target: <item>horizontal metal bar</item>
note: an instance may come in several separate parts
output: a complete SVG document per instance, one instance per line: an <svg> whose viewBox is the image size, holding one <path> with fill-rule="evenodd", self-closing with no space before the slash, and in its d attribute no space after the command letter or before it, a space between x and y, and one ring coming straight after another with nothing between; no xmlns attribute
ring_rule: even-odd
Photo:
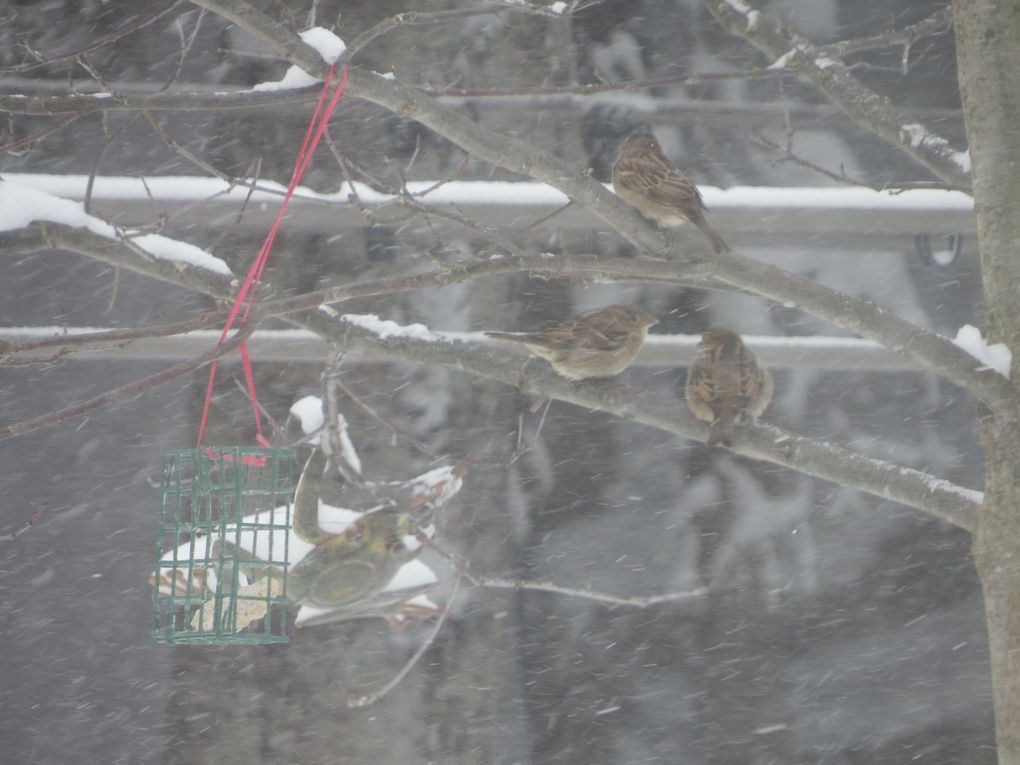
<svg viewBox="0 0 1020 765"><path fill-rule="evenodd" d="M784 337L746 336L745 340L767 366L776 368L857 369L889 371L919 368L912 362L875 343L861 339L833 337ZM109 346L80 352L61 358L80 361L163 361L174 362L189 359L206 351L218 341L219 331L200 331L179 336L150 338L125 345ZM254 363L321 363L326 356L326 345L317 335L304 330L269 330L256 332L247 342ZM685 367L693 360L699 337L687 335L650 335L636 362L637 366L658 368ZM0 329L0 342L17 343L63 334L102 331L96 328L71 328L57 332L50 328ZM506 343L490 340L480 333L444 333L449 337L512 350ZM47 348L18 355L18 359L48 359L54 355L55 349Z"/></svg>

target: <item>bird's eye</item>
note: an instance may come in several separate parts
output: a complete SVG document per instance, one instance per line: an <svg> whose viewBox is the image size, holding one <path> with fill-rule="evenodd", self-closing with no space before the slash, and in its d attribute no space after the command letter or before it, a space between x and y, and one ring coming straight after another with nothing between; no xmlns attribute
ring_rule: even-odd
<svg viewBox="0 0 1020 765"><path fill-rule="evenodd" d="M393 537L388 540L387 545L387 550L389 553L394 554L401 552L404 546L402 542L399 537Z"/></svg>
<svg viewBox="0 0 1020 765"><path fill-rule="evenodd" d="M360 544L364 538L364 534L362 529L359 527L348 532L348 540L353 544Z"/></svg>

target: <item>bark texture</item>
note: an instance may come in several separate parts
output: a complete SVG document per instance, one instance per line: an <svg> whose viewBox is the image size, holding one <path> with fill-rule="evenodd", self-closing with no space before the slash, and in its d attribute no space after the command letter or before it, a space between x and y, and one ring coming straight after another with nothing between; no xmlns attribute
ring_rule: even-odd
<svg viewBox="0 0 1020 765"><path fill-rule="evenodd" d="M1017 129L1020 108L1020 5L992 0L954 0L959 78L972 160L988 332L993 342L1005 342L1020 360L1020 315L1016 310L1020 268L1017 249L1020 238L1020 133ZM984 591L991 655L999 762L1003 765L1020 764L1020 463L1020 428L1015 407L1012 413L985 417L981 424L987 466L985 508L974 536L974 554ZM1015 390L1019 379L1014 363L1012 379Z"/></svg>

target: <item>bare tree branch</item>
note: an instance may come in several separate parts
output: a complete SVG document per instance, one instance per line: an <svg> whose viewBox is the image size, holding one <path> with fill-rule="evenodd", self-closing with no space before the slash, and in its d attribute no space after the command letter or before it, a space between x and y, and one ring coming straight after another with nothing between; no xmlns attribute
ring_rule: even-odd
<svg viewBox="0 0 1020 765"><path fill-rule="evenodd" d="M50 64L74 59L106 46L154 22L171 11L183 2L183 0L175 0L154 13L141 17L119 29L83 47L66 53L44 58L40 57L37 51L31 51L37 56L38 60L32 63L0 68L0 72L20 72L27 71Z"/></svg>
<svg viewBox="0 0 1020 765"><path fill-rule="evenodd" d="M818 46L780 21L737 0L705 0L706 7L723 29L746 40L776 61L776 68L795 70L800 80L812 85L866 129L900 148L909 156L951 186L969 188L971 182L969 170L962 165L958 154L946 140L916 124L916 120L901 114L888 98L872 91L855 78L841 61L831 57L823 46ZM921 127L920 134L914 127Z"/></svg>
<svg viewBox="0 0 1020 765"><path fill-rule="evenodd" d="M426 95L375 74L352 69L346 91L421 122L474 155L505 168L544 181L596 213L647 254L692 262L712 260L714 276L725 282L801 308L817 316L876 341L911 358L973 393L996 411L1014 416L1011 389L1006 379L988 370L978 370L973 358L946 339L923 330L878 307L861 303L847 295L733 253L711 258L703 246L693 250L677 234L660 230L590 177L561 160L516 139L502 136L439 104ZM326 69L317 52L273 20L239 0L200 0L199 4L235 22L307 71L323 76ZM769 41L795 39L796 44L810 47L810 43L771 19L739 15L727 6L718 13L731 24L766 28ZM870 101L878 98L846 73L846 86L855 97ZM970 183L966 173L957 172L942 176L952 183ZM884 98L883 119L896 112ZM752 10L741 3L735 3L750 14ZM920 145L918 156L928 156ZM812 63L819 71L830 69Z"/></svg>
<svg viewBox="0 0 1020 765"><path fill-rule="evenodd" d="M62 250L87 256L130 271L157 278L169 283L218 297L231 297L234 292L232 277L172 260L141 256L137 247L130 247L125 241L108 238L84 229L46 221L35 221L25 228L0 232L0 253L25 253L49 250Z"/></svg>
<svg viewBox="0 0 1020 765"><path fill-rule="evenodd" d="M7 533L0 535L0 541L13 541L33 527L41 517L48 505L47 501L42 501L28 520L20 527L13 532Z"/></svg>
<svg viewBox="0 0 1020 765"><path fill-rule="evenodd" d="M575 386L549 372L539 372L525 380L520 377L520 357L464 343L424 343L405 339L383 341L368 332L343 322L338 326L323 310L307 310L321 303L449 284L486 274L495 275L529 268L574 273L611 274L614 279L626 272L642 275L654 270L660 280L663 270L674 269L687 279L691 266L643 260L532 256L527 258L509 257L465 264L426 274L384 279L369 283L339 286L297 297L266 301L257 305L252 329L257 321L273 315L291 315L291 319L346 347L378 352L389 358L445 365L482 376L491 377L540 395L608 412L681 435L703 439L707 428L693 420L675 399L635 393L619 386ZM737 451L788 466L920 508L968 529L973 528L979 499L965 501L956 490L940 484L936 478L864 457L835 446L816 443L758 425L747 427L748 440L738 443ZM886 313L883 309L846 298L846 322L879 320L902 324L903 344L924 344L938 339ZM733 268L726 279L737 273L748 283L778 280L783 286L791 277L778 269L741 258L748 266L743 272ZM113 391L86 412L99 407L112 395L131 395L205 363L190 362L172 369L180 370L170 376ZM34 420L9 429L8 436L83 413L76 409L37 424ZM831 299L831 292L805 279L798 291L819 300ZM205 291L214 283L230 295L229 282L219 275L203 272ZM97 237L100 248L119 243ZM954 351L963 352L946 342Z"/></svg>
<svg viewBox="0 0 1020 765"><path fill-rule="evenodd" d="M236 348L254 332L258 322L248 322L227 340L193 359L173 366L161 372L110 390L88 400L65 408L32 418L0 427L0 441L2 441L76 418L100 409L120 400L146 392L152 388L200 368Z"/></svg>
<svg viewBox="0 0 1020 765"><path fill-rule="evenodd" d="M85 351L108 345L123 346L141 339L170 336L220 326L228 315L224 312L215 314L205 314L195 319L164 325L54 336L37 340L6 344L0 343L0 361L19 354L49 348L58 348L62 354L75 350Z"/></svg>
<svg viewBox="0 0 1020 765"><path fill-rule="evenodd" d="M926 37L950 31L953 27L953 12L952 5L948 4L924 19L901 30L893 30L868 36L840 41L820 46L821 50L831 55L842 57L864 51L901 46L908 47Z"/></svg>
<svg viewBox="0 0 1020 765"><path fill-rule="evenodd" d="M287 90L262 91L240 90L229 92L188 92L71 94L58 96L28 96L12 94L0 94L0 112L40 116L67 114L80 116L103 111L190 111L247 110L302 103L313 103L321 90L321 84Z"/></svg>
<svg viewBox="0 0 1020 765"><path fill-rule="evenodd" d="M608 259L580 256L521 257L510 256L495 260L453 264L435 272L401 277L383 284L347 285L260 304L260 317L284 315L351 298L413 290L460 282L477 276L514 273L523 270L549 273L582 275L597 280L629 278L667 283L689 284L692 278L714 281L794 305L860 335L868 337L938 373L977 396L997 412L1013 415L1012 392L1007 380L994 371L980 368L979 362L948 339L922 329L879 306L858 301L847 295L778 268L730 252L708 260L668 261L637 259ZM232 296L231 278L171 261L142 258L126 245L85 231L57 224L36 222L27 229L0 233L0 251L37 251L43 249L66 249L219 297ZM660 239L677 235L661 231L642 219L635 224L642 234ZM622 205L628 216L637 212L608 195L614 208ZM267 286L259 292L265 297L272 292Z"/></svg>
<svg viewBox="0 0 1020 765"><path fill-rule="evenodd" d="M478 376L495 379L535 395L609 413L683 437L706 441L709 426L694 419L680 400L674 397L630 388L614 381L582 384L569 382L535 359L522 368L520 355L437 335L433 340L394 333L385 339L363 327L339 317L333 319L323 312L305 315L315 328L343 347L389 359L439 365ZM733 452L764 460L913 507L970 531L976 528L983 499L981 493L952 484L932 475L868 457L839 446L790 434L770 425L762 423L741 425L734 441Z"/></svg>

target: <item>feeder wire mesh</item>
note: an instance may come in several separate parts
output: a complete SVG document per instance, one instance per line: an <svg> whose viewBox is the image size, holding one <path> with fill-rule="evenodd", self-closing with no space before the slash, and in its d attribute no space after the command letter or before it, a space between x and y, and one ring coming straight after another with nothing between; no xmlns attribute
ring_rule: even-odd
<svg viewBox="0 0 1020 765"><path fill-rule="evenodd" d="M234 446L163 452L161 470L161 495L155 576L156 590L153 617L153 635L157 640L171 644L250 644L287 642L286 585L289 556L289 534L295 487L296 457L293 449L281 449Z"/></svg>

